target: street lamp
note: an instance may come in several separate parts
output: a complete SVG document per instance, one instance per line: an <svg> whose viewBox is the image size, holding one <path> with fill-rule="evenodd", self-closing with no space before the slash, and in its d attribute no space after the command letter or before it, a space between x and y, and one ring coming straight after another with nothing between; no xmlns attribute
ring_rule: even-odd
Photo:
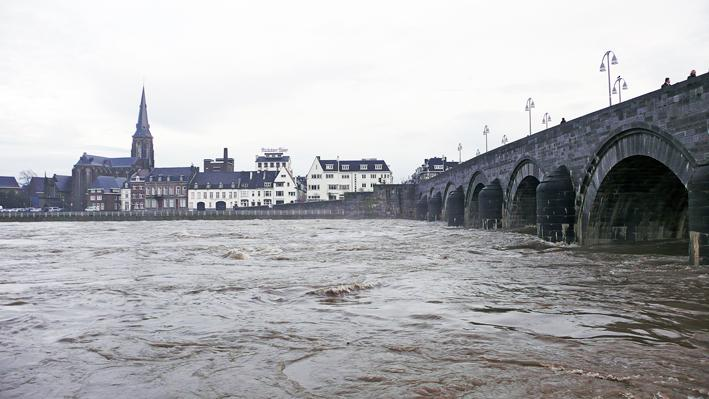
<svg viewBox="0 0 709 399"><path fill-rule="evenodd" d="M483 134L485 137L485 144L486 142L485 152L489 151L488 150L488 142L487 137L490 131L487 125L484 126Z"/></svg>
<svg viewBox="0 0 709 399"><path fill-rule="evenodd" d="M604 54L599 70L600 72L604 72L607 70L608 76L608 90L609 108L612 104L611 90L610 71L610 65L614 65L618 64L617 58L613 51L609 50ZM604 62L605 60L609 62L607 69Z"/></svg>
<svg viewBox="0 0 709 399"><path fill-rule="evenodd" d="M533 134L532 133L531 124L531 110L536 107L535 106L534 102L531 97L529 98L528 99L524 110L529 112L529 135Z"/></svg>
<svg viewBox="0 0 709 399"><path fill-rule="evenodd" d="M548 124L551 120L551 118L549 114L545 112L544 116L543 117L542 124L545 124L546 128L547 130L548 128Z"/></svg>
<svg viewBox="0 0 709 399"><path fill-rule="evenodd" d="M622 102L621 101L621 95L620 90L627 90L628 88L626 81L620 76L618 76L613 85L612 94L616 94L617 93L619 98L618 103ZM618 90L616 90L616 86L618 86ZM622 88L621 85L621 81L622 83Z"/></svg>
<svg viewBox="0 0 709 399"><path fill-rule="evenodd" d="M459 143L458 147L459 157L459 164L463 162L461 162L462 158L462 143ZM445 166L444 167L445 169Z"/></svg>
<svg viewBox="0 0 709 399"><path fill-rule="evenodd" d="M502 145L503 145L507 144L508 140L507 136L505 135L503 135L502 140Z"/></svg>
<svg viewBox="0 0 709 399"><path fill-rule="evenodd" d="M476 149L476 156L479 156L480 154L480 150L478 149Z"/></svg>

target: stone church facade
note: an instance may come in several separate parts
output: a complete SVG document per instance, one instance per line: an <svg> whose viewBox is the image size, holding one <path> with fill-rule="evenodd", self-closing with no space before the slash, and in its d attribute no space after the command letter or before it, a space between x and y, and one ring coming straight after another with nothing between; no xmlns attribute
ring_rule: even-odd
<svg viewBox="0 0 709 399"><path fill-rule="evenodd" d="M106 157L84 153L72 169L72 183L71 210L84 210L87 206L87 190L96 179L100 176L122 177L128 179L135 172L142 169L152 169L154 165L154 155L153 138L149 129L145 91L143 87L136 130L132 137L131 157Z"/></svg>

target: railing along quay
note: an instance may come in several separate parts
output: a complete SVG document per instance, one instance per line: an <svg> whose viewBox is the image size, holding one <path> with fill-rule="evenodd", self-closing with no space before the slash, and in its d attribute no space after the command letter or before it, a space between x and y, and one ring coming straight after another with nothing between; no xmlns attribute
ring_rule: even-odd
<svg viewBox="0 0 709 399"><path fill-rule="evenodd" d="M0 212L0 222L64 221L128 221L151 220L236 220L259 219L301 219L334 218L356 217L357 215L348 214L342 209L309 209L295 208L293 209L253 209L221 210L163 210L117 211L96 211L92 212L80 211L52 212Z"/></svg>

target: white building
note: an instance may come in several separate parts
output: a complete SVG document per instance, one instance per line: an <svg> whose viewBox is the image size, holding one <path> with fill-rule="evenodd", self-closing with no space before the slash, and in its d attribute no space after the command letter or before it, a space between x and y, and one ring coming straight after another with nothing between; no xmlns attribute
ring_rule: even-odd
<svg viewBox="0 0 709 399"><path fill-rule="evenodd" d="M342 199L345 192L360 192L373 191L375 184L393 184L393 176L385 161L376 159L350 160L322 160L318 155L313 162L307 176L307 201L313 201Z"/></svg>
<svg viewBox="0 0 709 399"><path fill-rule="evenodd" d="M293 203L297 201L297 192L295 180L292 175L286 168L276 171L252 171L197 173L190 182L188 190L188 208L194 210L214 209L221 210L242 207L265 206L280 204Z"/></svg>
<svg viewBox="0 0 709 399"><path fill-rule="evenodd" d="M266 148L262 148L262 155L256 156L255 166L257 171L277 171L285 167L289 171L292 176L293 175L290 156L284 155L288 150L285 148L272 149Z"/></svg>

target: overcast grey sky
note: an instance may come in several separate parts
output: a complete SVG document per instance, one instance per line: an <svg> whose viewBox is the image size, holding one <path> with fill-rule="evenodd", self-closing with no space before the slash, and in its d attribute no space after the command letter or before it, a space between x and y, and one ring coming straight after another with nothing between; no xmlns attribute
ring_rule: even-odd
<svg viewBox="0 0 709 399"><path fill-rule="evenodd" d="M0 175L16 175L21 169L32 169L39 174L67 174L83 152L107 156L128 156L137 117L141 86L145 82L157 166L201 165L203 159L217 156L228 146L239 169L251 169L260 147L289 147L296 174L305 174L314 156L347 159L377 157L390 163L396 183L412 173L424 158L443 154L458 159L457 146L461 141L465 160L484 148L483 125L490 125L489 148L498 147L503 134L516 141L529 130L524 105L530 95L536 103L532 121L534 131L542 130L542 113L549 112L555 125L562 116L570 120L607 105L607 76L598 70L604 51L614 50L620 62L610 71L629 82L624 100L657 89L666 75L674 81L684 80L691 68L703 75L709 68L709 1L484 1L222 1L0 1Z"/></svg>

